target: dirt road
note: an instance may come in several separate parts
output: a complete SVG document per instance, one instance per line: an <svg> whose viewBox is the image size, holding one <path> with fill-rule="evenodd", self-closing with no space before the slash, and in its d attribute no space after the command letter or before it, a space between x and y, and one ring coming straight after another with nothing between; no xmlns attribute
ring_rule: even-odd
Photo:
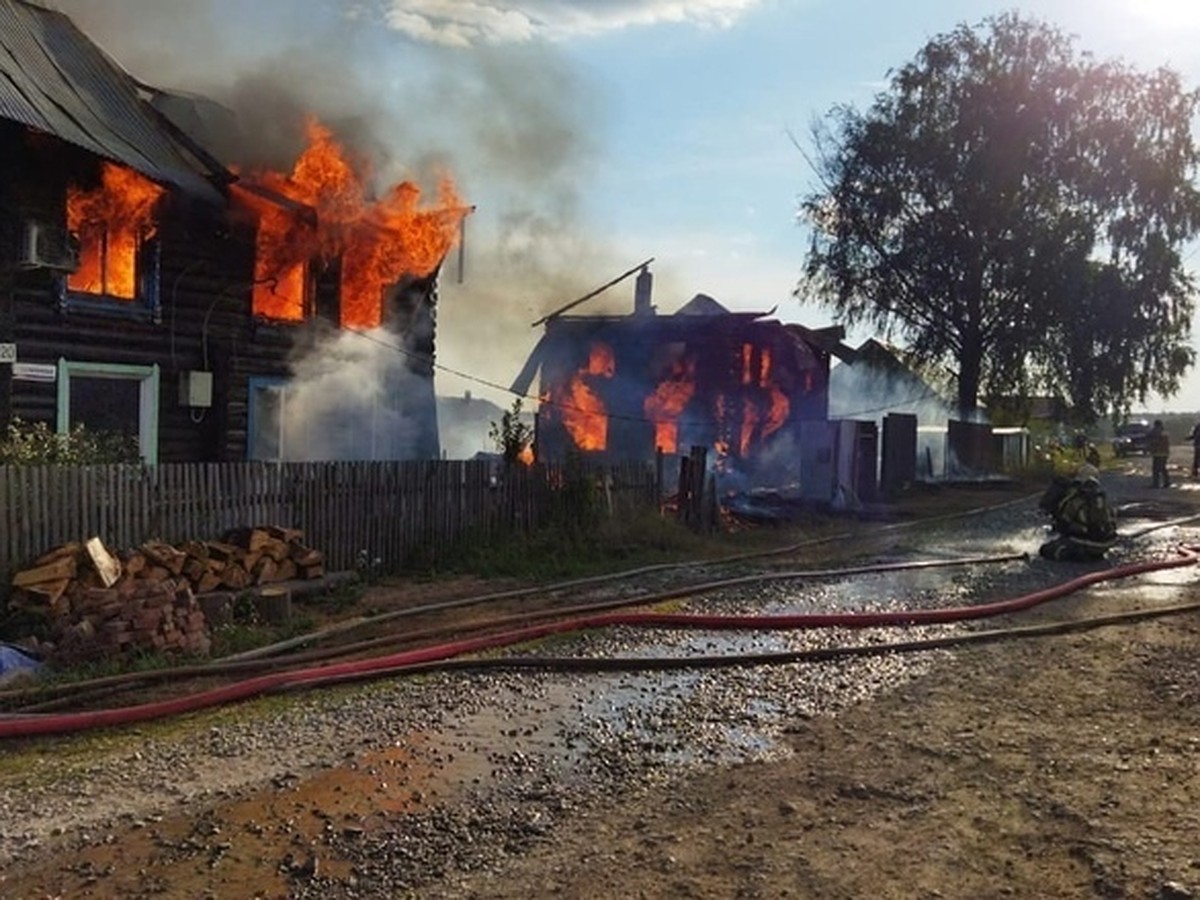
<svg viewBox="0 0 1200 900"><path fill-rule="evenodd" d="M705 773L621 804L564 831L496 876L469 884L458 897L525 898L541 884L543 895L568 897L911 898L1200 898L1200 612L1179 616L1050 637L1006 641L957 651L952 658L898 691L831 716L793 722L786 758ZM1129 580L1071 596L1020 616L1020 624L1078 619L1129 609L1200 599L1195 570L1184 569ZM1129 516L1123 530L1130 531L1141 514L1161 519L1200 513L1200 487L1177 465L1175 488L1150 492L1145 460L1134 460L1106 482ZM1200 541L1200 522L1166 531L1172 540Z"/></svg>
<svg viewBox="0 0 1200 900"><path fill-rule="evenodd" d="M798 898L1121 897L1172 900L1200 896L1200 614L1191 613L1086 631L968 646L943 655L895 690L840 708L833 714L794 715L784 724L781 751L747 764L680 768L680 774L557 802L549 826L527 811L553 789L525 770L519 828L509 809L502 842L482 860L464 852L464 842L485 844L496 819L479 808L438 820L439 838L422 853L440 853L418 886L384 891L358 874L371 852L339 856L338 848L390 827L390 849L429 838L396 824L409 807L430 807L430 790L452 807L463 796L433 776L398 799L378 786L398 769L423 770L419 752L406 746L364 765L279 778L250 794L180 798L178 808L107 824L101 833L69 831L23 854L0 877L0 894L13 897L76 896L609 897ZM1200 600L1199 573L1193 566L1105 584L985 627L1077 620L1110 612ZM1181 475L1169 491L1150 491L1143 460L1105 480L1126 511L1125 534L1200 512L1200 490ZM493 767L532 765L506 751L509 726L497 718L484 764L456 772L477 782ZM1149 533L1129 558L1169 553L1172 543L1200 541L1200 522ZM370 817L349 794L380 796ZM395 866L414 865L411 855L395 857ZM105 801L120 805L119 792L108 792ZM8 772L0 787L24 778ZM256 858L264 878L252 878Z"/></svg>

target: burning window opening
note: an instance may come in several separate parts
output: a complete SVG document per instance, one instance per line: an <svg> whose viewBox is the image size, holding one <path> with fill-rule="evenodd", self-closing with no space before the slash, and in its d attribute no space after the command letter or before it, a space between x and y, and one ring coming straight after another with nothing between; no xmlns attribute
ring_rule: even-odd
<svg viewBox="0 0 1200 900"><path fill-rule="evenodd" d="M714 415L721 437L718 441L717 453L720 459L728 458L731 448L735 448L740 459L749 457L755 449L785 425L791 412L791 401L773 376L773 355L770 347L757 347L749 342L741 345L741 389L735 399L720 393L714 403Z"/></svg>
<svg viewBox="0 0 1200 900"><path fill-rule="evenodd" d="M340 327L371 329L383 324L386 298L404 276L428 277L438 266L459 237L462 220L470 209L459 197L451 177L442 177L435 204L423 204L421 189L407 180L392 186L380 200L368 200L365 167L356 167L329 129L311 118L307 126L308 144L289 174L262 172L247 176L254 182L315 211L315 225L304 221L297 214L253 200L247 190L238 193L259 213L254 314L287 320L303 320L308 313L311 278L308 263L315 259L340 260Z"/></svg>
<svg viewBox="0 0 1200 900"><path fill-rule="evenodd" d="M655 448L665 453L676 453L678 448L679 417L696 392L695 376L696 366L695 359L672 361L671 370L666 379L659 383L654 392L645 400L643 408L647 418L655 424Z"/></svg>
<svg viewBox="0 0 1200 900"><path fill-rule="evenodd" d="M575 374L567 385L552 396L552 401L558 409L563 423L577 449L585 451L602 451L607 448L608 436L608 415L604 402L590 384L595 381L612 379L615 374L615 357L611 347L601 342L591 344L588 360Z"/></svg>
<svg viewBox="0 0 1200 900"><path fill-rule="evenodd" d="M67 277L67 288L72 291L134 301L138 295L138 258L143 245L157 234L155 213L158 202L165 192L164 188L129 169L105 161L102 165L100 185L90 191L71 184L67 192L67 228L80 241L79 267Z"/></svg>

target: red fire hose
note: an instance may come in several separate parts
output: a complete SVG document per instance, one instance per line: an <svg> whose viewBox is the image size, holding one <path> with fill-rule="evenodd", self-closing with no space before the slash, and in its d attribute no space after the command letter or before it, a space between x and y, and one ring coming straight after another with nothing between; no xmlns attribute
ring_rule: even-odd
<svg viewBox="0 0 1200 900"><path fill-rule="evenodd" d="M553 634L620 625L673 628L761 630L786 630L835 627L854 628L949 623L1015 613L1099 583L1154 571L1192 565L1200 558L1197 547L1178 547L1178 556L1170 559L1135 563L1089 573L1055 586L1008 600L973 606L884 612L743 616L636 613L607 613L525 627L491 635L401 652L376 658L263 675L192 695L122 708L56 714L0 716L0 739L64 733L137 722L193 711L286 688L311 687L359 678L392 674L471 653L536 640Z"/></svg>

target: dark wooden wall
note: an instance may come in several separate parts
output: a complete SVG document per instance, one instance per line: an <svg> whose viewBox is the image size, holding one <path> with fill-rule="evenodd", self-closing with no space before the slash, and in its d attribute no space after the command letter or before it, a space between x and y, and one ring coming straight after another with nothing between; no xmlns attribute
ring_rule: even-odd
<svg viewBox="0 0 1200 900"><path fill-rule="evenodd" d="M250 377L289 377L291 357L338 329L337 265L318 272L313 318L303 323L274 322L253 316L251 304L255 249L254 221L231 205L213 205L171 189L161 202L159 220L159 304L152 315L143 304L98 300L87 304L63 303L62 276L49 270L16 271L5 264L15 250L22 220L29 218L64 224L66 184L96 182L100 160L84 151L0 119L0 342L16 342L21 363L57 364L59 360L160 366L159 463L237 461L247 458ZM407 367L427 380L420 397L403 397L425 425L419 458L437 458L438 446L433 380L436 274L404 284L393 299L386 322L410 356ZM12 379L10 368L0 366L0 427L12 418L56 423L57 385ZM182 406L179 401L180 373L201 369L214 373L212 406L204 409Z"/></svg>

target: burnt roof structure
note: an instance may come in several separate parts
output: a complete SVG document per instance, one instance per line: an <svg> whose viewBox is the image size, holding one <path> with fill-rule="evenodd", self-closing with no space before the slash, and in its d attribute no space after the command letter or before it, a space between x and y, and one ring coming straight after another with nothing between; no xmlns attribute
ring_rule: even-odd
<svg viewBox="0 0 1200 900"><path fill-rule="evenodd" d="M174 185L193 195L218 203L223 199L211 180L228 180L229 173L185 138L148 102L153 90L142 86L94 43L65 15L25 0L0 0L0 118L11 120L56 137L96 155L124 165L157 182Z"/></svg>
<svg viewBox="0 0 1200 900"><path fill-rule="evenodd" d="M568 316L557 314L545 319L545 332L511 387L525 396L539 377L538 458L554 459L572 451L598 453L615 460L649 459L659 450L669 454L686 453L691 446L708 447L742 467L753 469L773 457L790 456L802 422L826 420L828 412L828 377L831 357L851 352L841 343L843 328L812 329L771 319L772 312L731 312L708 295L698 295L672 315L657 315L648 301L648 278L637 292L632 315Z"/></svg>

